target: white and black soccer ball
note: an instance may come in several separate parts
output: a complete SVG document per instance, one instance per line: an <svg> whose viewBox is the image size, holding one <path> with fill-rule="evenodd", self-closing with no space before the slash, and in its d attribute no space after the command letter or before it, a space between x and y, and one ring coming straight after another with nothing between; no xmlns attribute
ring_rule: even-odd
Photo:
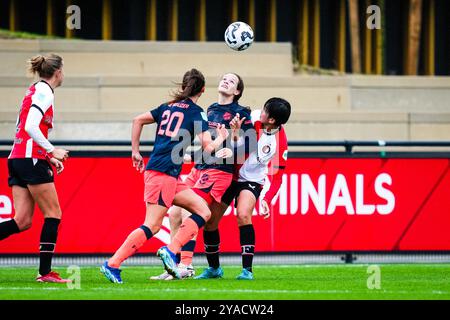
<svg viewBox="0 0 450 320"><path fill-rule="evenodd" d="M237 21L230 24L227 28L224 35L225 41L228 46L232 49L237 51L241 51L245 50L250 47L253 42L254 38L254 33L251 27L247 24L241 21Z"/></svg>

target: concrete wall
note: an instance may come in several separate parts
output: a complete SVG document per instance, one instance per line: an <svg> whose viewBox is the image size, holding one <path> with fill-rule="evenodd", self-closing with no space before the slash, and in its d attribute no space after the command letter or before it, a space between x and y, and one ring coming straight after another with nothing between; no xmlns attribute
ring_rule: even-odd
<svg viewBox="0 0 450 320"><path fill-rule="evenodd" d="M226 72L237 70L244 76L281 76L292 75L291 45L287 43L271 44L256 43L248 50L238 53L228 48L224 43L178 42L148 42L116 41L104 42L100 41L54 40L0 40L0 75L19 76L25 76L25 61L35 54L53 52L63 56L65 63L65 72L71 76L111 76L115 75L124 76L180 76L187 70L194 67L199 69L206 75L217 76Z"/></svg>
<svg viewBox="0 0 450 320"><path fill-rule="evenodd" d="M64 57L66 78L63 86L57 89L55 97L56 127L52 135L52 139L129 139L132 116L146 111L169 99L169 92L175 88L174 82L179 82L184 71L195 65L201 65L202 72L206 75L207 87L199 102L205 108L217 99L217 83L224 72L233 71L244 76L245 90L240 103L259 109L267 99L273 96L284 97L292 103L293 111L287 130L290 140L340 140L344 139L385 140L450 140L450 77L402 77L380 76L322 76L294 75L289 44L256 45L244 52L233 52L220 43L187 43L64 41L30 41L0 40L0 139L11 139L18 110L26 88L34 80L25 76L24 60L37 53L52 51L60 53ZM153 131L149 129L147 134L152 135Z"/></svg>

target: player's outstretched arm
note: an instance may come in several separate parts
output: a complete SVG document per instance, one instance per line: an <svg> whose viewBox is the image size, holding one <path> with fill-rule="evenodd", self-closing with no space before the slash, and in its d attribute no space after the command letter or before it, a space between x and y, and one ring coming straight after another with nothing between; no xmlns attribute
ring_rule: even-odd
<svg viewBox="0 0 450 320"><path fill-rule="evenodd" d="M264 197L261 201L260 215L264 216L265 219L269 218L271 213L270 206L271 208L271 203L274 197L276 196L280 189L282 182L282 177L284 173L285 169L284 165L283 167L278 167L276 171L273 175L269 175L269 179L271 182L270 188L269 189L266 193Z"/></svg>
<svg viewBox="0 0 450 320"><path fill-rule="evenodd" d="M142 173L144 170L144 162L142 157L140 153L140 140L142 129L144 125L154 123L155 121L151 113L147 112L137 116L133 119L132 126L132 135L131 139L132 145L132 159L133 167L137 170Z"/></svg>
<svg viewBox="0 0 450 320"><path fill-rule="evenodd" d="M268 176L271 183L269 190L266 193L261 203L262 207L261 214L267 218L270 214L270 208L272 200L276 195L278 193L282 183L282 177L285 171L287 163L288 151L288 144L286 135L284 129L282 128L279 133L278 138L278 145L275 156L273 157L269 166L269 174Z"/></svg>
<svg viewBox="0 0 450 320"><path fill-rule="evenodd" d="M218 126L216 129L217 135L216 139L212 140L211 134L207 131L202 132L198 136L200 140L202 145L202 149L208 153L212 153L219 148L221 148L223 143L227 138L229 134L228 130L227 130L223 124Z"/></svg>

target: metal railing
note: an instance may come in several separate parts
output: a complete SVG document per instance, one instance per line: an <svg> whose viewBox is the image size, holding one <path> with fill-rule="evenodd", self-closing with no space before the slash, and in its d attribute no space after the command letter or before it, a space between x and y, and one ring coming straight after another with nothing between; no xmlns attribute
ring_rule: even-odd
<svg viewBox="0 0 450 320"><path fill-rule="evenodd" d="M343 140L321 141L298 140L289 142L290 155L298 157L315 156L368 156L412 156L427 157L436 156L450 158L450 141L408 141L360 140ZM72 147L76 147L72 155L81 155L87 152L95 152L101 150L106 154L121 153L122 157L131 147L131 140L104 140L100 141L86 140L53 140L52 143L57 146ZM0 140L0 155L3 157L13 144L13 140ZM140 142L141 146L151 150L155 141L145 140ZM193 145L199 146L198 142Z"/></svg>
<svg viewBox="0 0 450 320"><path fill-rule="evenodd" d="M403 141L365 140L337 140L325 141L297 140L295 141L289 141L289 146L341 146L345 147L346 151L351 151L352 148L356 146L371 146L380 147L384 146L399 147L450 147L450 141ZM86 140L53 140L52 143L56 145L75 146L131 146L131 141L127 140L104 140L100 141ZM0 146L10 146L13 144L13 140L0 140ZM141 145L150 146L154 146L154 141L141 141Z"/></svg>

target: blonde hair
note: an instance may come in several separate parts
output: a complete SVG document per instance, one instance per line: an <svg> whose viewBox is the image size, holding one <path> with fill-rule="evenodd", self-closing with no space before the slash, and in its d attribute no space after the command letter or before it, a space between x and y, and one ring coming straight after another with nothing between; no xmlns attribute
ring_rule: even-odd
<svg viewBox="0 0 450 320"><path fill-rule="evenodd" d="M28 65L28 71L34 74L38 74L42 78L47 79L52 77L54 73L62 67L63 63L61 57L55 54L51 53L46 55L37 55L33 57L27 61Z"/></svg>

